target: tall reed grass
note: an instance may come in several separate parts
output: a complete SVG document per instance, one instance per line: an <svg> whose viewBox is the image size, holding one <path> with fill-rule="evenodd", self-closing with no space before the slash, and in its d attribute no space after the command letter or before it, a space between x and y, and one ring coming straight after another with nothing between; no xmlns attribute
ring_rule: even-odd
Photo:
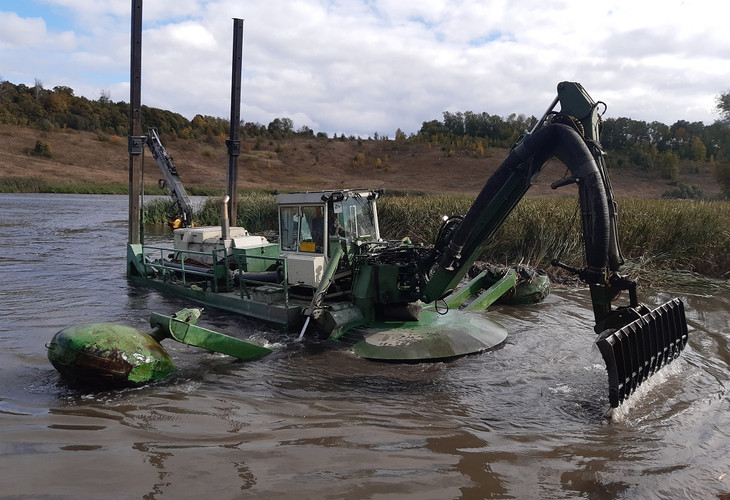
<svg viewBox="0 0 730 500"><path fill-rule="evenodd" d="M109 184L89 182L68 183L62 182L50 182L42 177L22 177L6 176L0 178L0 193L48 193L71 194L97 194L126 195L129 191L127 183L119 184ZM213 196L223 194L223 189L218 188L200 187L193 186L187 189L187 194L193 196ZM154 185L147 185L144 192L148 195L166 195L167 191Z"/></svg>
<svg viewBox="0 0 730 500"><path fill-rule="evenodd" d="M244 227L251 233L278 232L278 215L274 195L266 192L251 191L239 195L237 199L237 225ZM222 213L222 197L214 197L208 199L194 218L195 224L206 225L220 225Z"/></svg>
<svg viewBox="0 0 730 500"><path fill-rule="evenodd" d="M626 261L626 269L640 273L654 273L667 270L679 270L714 277L730 277L730 201L712 201L625 199L619 201L619 238ZM508 265L521 263L540 268L548 268L550 261L556 259L575 267L583 267L584 255L580 213L577 199L525 198L520 202L488 244L480 259ZM471 195L420 195L400 194L396 196L384 196L379 200L378 209L382 237L386 239L400 239L408 236L413 242L428 245L434 242L443 216L465 214L475 199ZM278 224L274 197L271 193L255 192L238 197L238 223L254 233L277 230ZM209 200L194 218L197 225L220 225L221 199L217 197Z"/></svg>
<svg viewBox="0 0 730 500"><path fill-rule="evenodd" d="M0 180L0 193L50 193L73 194L125 194L129 191L126 185L87 183L50 183L41 177L2 177Z"/></svg>
<svg viewBox="0 0 730 500"><path fill-rule="evenodd" d="M240 195L237 200L237 225L244 227L251 233L278 232L278 215L274 197L271 193L253 191ZM171 199L159 198L145 204L143 216L145 223L156 224L166 223L178 211L177 206ZM214 196L208 198L198 210L194 213L193 220L196 226L220 225L222 216L222 196Z"/></svg>
<svg viewBox="0 0 730 500"><path fill-rule="evenodd" d="M575 254L580 254L582 246L580 227L580 214L576 211L577 203L571 200L557 199L528 198L519 203L486 247L482 259L505 264L521 263L543 268L554 258L572 264L579 264ZM465 214L475 199L469 196L434 196L383 198L378 207L381 224L381 234L388 239L409 236L412 241L427 244L434 241L443 215Z"/></svg>
<svg viewBox="0 0 730 500"><path fill-rule="evenodd" d="M715 277L730 277L730 203L723 201L710 202L683 200L619 199L618 216L619 239L627 265L652 270L684 270ZM545 269L553 258L576 267L582 267L584 256L580 213L577 200L545 198L525 198L508 217L487 246L481 258L505 264L522 263ZM466 212L473 201L473 196L435 196L405 197L383 198L379 206L381 232L385 238L410 236L413 241L428 243L434 241L440 222L440 216Z"/></svg>

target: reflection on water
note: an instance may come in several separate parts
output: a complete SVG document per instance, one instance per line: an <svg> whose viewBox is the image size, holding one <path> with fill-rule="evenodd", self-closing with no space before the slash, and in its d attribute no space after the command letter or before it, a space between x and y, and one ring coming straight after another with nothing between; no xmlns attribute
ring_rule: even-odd
<svg viewBox="0 0 730 500"><path fill-rule="evenodd" d="M603 415L608 406L606 373L592 333L592 316L587 290L556 290L544 304L519 308L493 307L492 316L507 327L511 336L499 350L444 363L392 364L364 361L345 349L312 339L300 343L243 318L206 309L200 325L281 346L273 355L248 364L177 343L164 343L179 368L168 380L138 388L110 391L90 391L66 385L48 362L44 346L59 328L89 321L115 321L147 330L150 312L171 313L190 304L130 285L125 281L126 198L110 196L0 195L0 269L4 278L0 293L0 464L5 478L0 497L107 498L175 498L214 495L218 498L344 498L411 497L421 499L509 497L514 498L710 498L730 492L729 375L730 294L726 289L641 291L643 301L654 306L678 294L685 302L692 337L683 355L636 394L608 422Z"/></svg>

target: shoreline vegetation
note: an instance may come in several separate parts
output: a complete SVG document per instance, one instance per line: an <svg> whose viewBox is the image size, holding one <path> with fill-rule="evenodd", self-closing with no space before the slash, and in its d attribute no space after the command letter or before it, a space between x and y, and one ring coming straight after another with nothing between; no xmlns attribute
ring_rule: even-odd
<svg viewBox="0 0 730 500"><path fill-rule="evenodd" d="M730 286L730 201L672 199L618 198L619 230L620 243L626 262L621 271L645 286L670 286L674 284L704 288L716 286ZM581 224L577 198L537 197L524 197L487 246L480 260L506 266L522 264L545 270L554 283L577 284L577 280L566 272L551 266L552 258L578 268L583 266L584 253L581 235ZM400 239L407 236L416 244L430 245L435 239L442 216L466 213L475 199L474 195L448 195L388 191L379 202L380 234L386 239ZM238 201L238 223L254 234L275 234L278 226L274 192L262 190L241 190ZM53 185L35 177L0 179L0 193L35 193L128 195L128 185L90 183ZM188 195L210 197L194 214L195 225L220 225L220 198L225 190L190 187ZM144 207L145 224L165 225L177 207L171 199L162 198L146 203ZM150 196L167 196L165 189L147 186L144 194Z"/></svg>
<svg viewBox="0 0 730 500"><path fill-rule="evenodd" d="M0 193L34 193L57 194L88 194L127 195L129 191L128 184L112 183L85 182L73 183L50 182L41 177L32 176L28 177L0 177ZM190 186L185 188L189 196L221 196L224 192L224 188L214 188ZM153 186L145 186L145 195L168 195L166 189Z"/></svg>
<svg viewBox="0 0 730 500"><path fill-rule="evenodd" d="M730 287L730 200L653 199L649 198L618 198L619 229L620 243L626 262L621 271L645 285L667 286L676 281L685 286L689 283L706 286L720 280ZM584 255L577 198L561 198L535 196L524 198L489 243L480 259L506 266L522 264L545 270L554 282L571 284L577 281L565 272L549 265L554 258L574 267L582 268ZM379 202L379 214L382 236L386 239L400 239L407 236L416 244L430 245L435 239L442 215L466 214L476 195L440 194L386 190L386 194ZM9 178L0 178L0 192L11 193L105 194L128 195L128 186L121 184L82 183L51 184L38 177ZM274 192L259 189L239 191L238 223L253 233L274 234L278 225ZM225 190L191 186L187 191L190 196L210 197L194 215L196 225L220 225L220 198ZM145 223L164 225L177 208L171 199L163 198L145 204ZM167 196L166 190L153 186L145 186L145 194L149 196Z"/></svg>
<svg viewBox="0 0 730 500"><path fill-rule="evenodd" d="M620 243L626 262L621 271L645 285L671 285L672 281L680 281L684 284L710 285L716 280L730 280L730 201L714 201L635 199L618 199L619 229ZM532 197L521 201L489 243L480 259L496 264L508 266L523 264L548 271L553 281L570 283L575 281L568 274L549 265L554 258L574 267L582 267L584 257L580 212L577 199ZM393 193L386 193L378 202L381 236L385 239L399 240L407 236L416 244L430 245L435 240L442 215L466 214L476 196ZM238 224L255 234L276 234L277 216L274 194L261 191L238 194ZM175 205L171 200L159 199L145 205L145 224L166 224L169 213L175 213ZM195 225L220 225L220 198L212 196L194 215Z"/></svg>

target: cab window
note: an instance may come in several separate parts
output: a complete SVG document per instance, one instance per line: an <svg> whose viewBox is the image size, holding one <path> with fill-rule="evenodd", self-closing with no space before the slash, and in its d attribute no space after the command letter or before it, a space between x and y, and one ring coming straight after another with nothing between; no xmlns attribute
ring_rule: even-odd
<svg viewBox="0 0 730 500"><path fill-rule="evenodd" d="M326 226L323 208L319 206L286 206L280 208L280 239L282 251L297 251L311 253L323 253L326 238L325 230Z"/></svg>
<svg viewBox="0 0 730 500"><path fill-rule="evenodd" d="M373 208L366 198L348 198L343 204L344 220L344 227L350 237L357 239L366 240L377 239Z"/></svg>

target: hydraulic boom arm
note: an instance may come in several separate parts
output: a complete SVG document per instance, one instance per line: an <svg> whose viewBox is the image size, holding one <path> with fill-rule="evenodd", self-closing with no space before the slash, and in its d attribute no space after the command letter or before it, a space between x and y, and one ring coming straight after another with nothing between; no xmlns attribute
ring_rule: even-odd
<svg viewBox="0 0 730 500"><path fill-rule="evenodd" d="M193 206L180 179L172 157L166 151L159 138L155 129L150 129L147 139L147 146L155 159L164 177L164 184L173 199L179 207L180 226L184 227L188 227L192 225Z"/></svg>
<svg viewBox="0 0 730 500"><path fill-rule="evenodd" d="M589 285L596 325L594 329L599 336L597 343L608 368L610 404L615 407L651 374L679 355L687 341L687 326L682 302L675 299L651 311L637 301L636 282L618 274L619 268L624 262L618 243L617 210L599 139L600 123L599 107L578 83L564 81L558 85L558 96L532 131L511 152L495 173L487 182L470 209L461 221L450 225L446 235L438 240L433 268L420 300L430 302L440 299L455 289L468 270L482 252L486 244L529 189L531 182L551 157L558 157L573 174L569 179L553 184L553 188L573 183L578 184L586 258L586 268L575 269L556 261L552 263L577 274L581 280ZM615 308L613 303L624 289L629 292L629 305ZM552 110L559 101L561 105L560 113Z"/></svg>
<svg viewBox="0 0 730 500"><path fill-rule="evenodd" d="M486 184L461 222L453 231L436 262L436 270L425 288L422 300L429 302L440 298L455 288L481 252L489 239L514 209L530 187L533 178L540 172L547 161L554 156L567 165L573 175L568 182L578 183L583 219L583 229L586 246L587 267L580 272L587 282L604 283L607 267L616 272L623 262L617 240L615 204L598 137L600 121L598 106L578 83L564 82L558 85L558 96L534 129L515 146L502 164ZM554 112L553 108L559 101L562 107L559 113Z"/></svg>

